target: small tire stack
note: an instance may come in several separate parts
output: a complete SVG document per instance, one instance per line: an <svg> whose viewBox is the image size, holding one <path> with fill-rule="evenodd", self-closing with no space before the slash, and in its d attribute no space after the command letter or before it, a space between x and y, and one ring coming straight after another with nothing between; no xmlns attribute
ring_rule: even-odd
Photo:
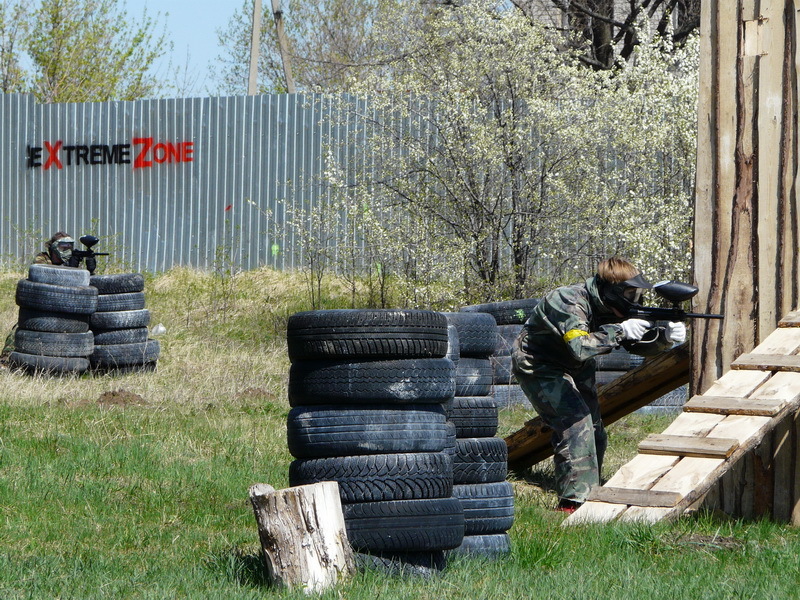
<svg viewBox="0 0 800 600"><path fill-rule="evenodd" d="M429 310L309 310L290 317L287 328L288 353L291 362L288 391L291 408L287 422L287 439L290 452L295 458L289 468L289 483L293 486L333 480L338 482L349 542L361 557L361 564L378 564L416 572L438 570L444 566L444 551L460 546L464 532L464 516L460 503L452 497L453 477L452 457L446 451L449 436L443 403L454 395L454 364L447 358L448 330L444 315Z"/></svg>
<svg viewBox="0 0 800 600"><path fill-rule="evenodd" d="M9 356L9 364L28 371L58 375L82 373L88 369L94 347L92 334L89 330L89 317L96 310L98 294L97 290L89 285L89 271L54 265L34 264L29 267L28 279L18 281L16 292L16 303L20 307L17 326L14 336L14 350Z"/></svg>
<svg viewBox="0 0 800 600"><path fill-rule="evenodd" d="M506 481L507 467L507 446L502 438L495 437L498 426L498 408L491 394L493 378L490 357L496 349L498 332L494 316L484 313L445 313L449 323L457 328L460 356L456 372L455 397L446 404L447 418L455 424L456 438L453 469L454 475L453 496L459 500L464 511L465 533L463 543L452 553L479 555L490 557L510 552L510 543L507 531L511 528L514 518L514 498L512 485Z"/></svg>
<svg viewBox="0 0 800 600"><path fill-rule="evenodd" d="M511 365L511 357L514 341L522 329L523 325L539 301L539 299L521 299L515 300L481 304L462 307L459 312L470 313L486 313L493 316L497 325L497 345L491 357L493 372L493 383L492 394L499 409L515 405L522 405L531 409L530 403L513 376Z"/></svg>
<svg viewBox="0 0 800 600"><path fill-rule="evenodd" d="M96 312L89 318L89 324L94 337L94 351L89 358L92 368L98 371L108 371L123 372L155 369L160 352L159 340L149 339L150 312L145 306L144 279L141 273L124 273L122 274L98 275L90 277L89 282L98 291Z"/></svg>

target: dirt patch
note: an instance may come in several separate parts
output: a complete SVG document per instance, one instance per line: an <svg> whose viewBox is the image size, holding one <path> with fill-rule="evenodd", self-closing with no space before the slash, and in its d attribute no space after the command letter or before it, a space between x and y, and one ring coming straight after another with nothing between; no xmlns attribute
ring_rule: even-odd
<svg viewBox="0 0 800 600"><path fill-rule="evenodd" d="M111 406L145 405L147 404L144 398L135 393L122 389L118 390L105 392L99 396L97 403L102 405Z"/></svg>
<svg viewBox="0 0 800 600"><path fill-rule="evenodd" d="M689 534L680 536L676 540L676 544L701 548L708 550L738 550L744 548L744 541L732 537L728 537L716 535Z"/></svg>

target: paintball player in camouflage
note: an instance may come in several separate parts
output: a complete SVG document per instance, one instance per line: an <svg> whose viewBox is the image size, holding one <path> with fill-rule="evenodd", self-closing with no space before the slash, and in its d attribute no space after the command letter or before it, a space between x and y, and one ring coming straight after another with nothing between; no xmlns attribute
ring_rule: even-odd
<svg viewBox="0 0 800 600"><path fill-rule="evenodd" d="M45 251L41 252L34 257L34 264L44 264L63 265L78 268L80 265L82 258L73 253L75 245L75 241L67 232L59 231L52 236L45 244ZM86 268L93 275L96 268L96 259L90 256L86 258Z"/></svg>
<svg viewBox="0 0 800 600"><path fill-rule="evenodd" d="M601 418L595 380L596 362L594 356L608 353L625 341L639 342L654 324L649 321L625 317L628 306L639 301L644 290L652 287L631 263L619 257L611 257L598 264L597 274L582 283L558 288L546 294L533 311L515 342L512 358L512 369L522 389L545 423L553 429L552 440L554 451L556 490L559 497L558 511L573 513L586 499L591 487L599 484L607 437ZM676 343L685 342L686 330L682 322L667 324L649 347L648 353L664 351Z"/></svg>

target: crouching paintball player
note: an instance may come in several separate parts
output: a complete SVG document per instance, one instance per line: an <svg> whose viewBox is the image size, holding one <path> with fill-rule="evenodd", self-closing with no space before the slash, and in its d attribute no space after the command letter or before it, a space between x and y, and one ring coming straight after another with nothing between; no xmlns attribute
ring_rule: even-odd
<svg viewBox="0 0 800 600"><path fill-rule="evenodd" d="M594 356L608 353L625 342L641 342L644 335L653 331L653 322L639 318L626 318L630 307L638 304L644 290L653 287L629 261L612 256L598 264L597 274L582 283L558 288L546 294L526 322L515 343L512 358L512 369L522 389L545 423L552 428L556 489L559 499L558 510L568 513L574 512L586 499L592 486L599 485L607 437L601 418L595 379L596 363ZM686 340L686 328L682 322L667 322L648 346L648 355L662 351Z"/></svg>
<svg viewBox="0 0 800 600"><path fill-rule="evenodd" d="M41 252L34 257L34 264L46 264L61 265L78 268L85 257L85 268L93 275L97 265L95 255L93 252L80 251L75 249L75 241L67 232L59 231L52 236L45 244L45 251ZM93 236L83 236L86 237L91 237L96 240Z"/></svg>

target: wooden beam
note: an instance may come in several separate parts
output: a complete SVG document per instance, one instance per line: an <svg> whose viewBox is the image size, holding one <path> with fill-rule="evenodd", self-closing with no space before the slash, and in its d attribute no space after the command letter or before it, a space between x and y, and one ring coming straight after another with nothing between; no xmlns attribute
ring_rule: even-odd
<svg viewBox="0 0 800 600"><path fill-rule="evenodd" d="M800 311L793 311L784 316L778 323L778 327L800 327Z"/></svg>
<svg viewBox="0 0 800 600"><path fill-rule="evenodd" d="M749 353L742 355L731 364L731 369L744 370L777 371L800 372L800 356L796 355L760 354Z"/></svg>
<svg viewBox="0 0 800 600"><path fill-rule="evenodd" d="M772 416L778 413L786 402L782 400L745 398L735 397L720 397L694 396L683 405L684 412L705 413L728 415L732 414L743 415Z"/></svg>
<svg viewBox="0 0 800 600"><path fill-rule="evenodd" d="M711 458L728 458L739 445L738 439L700 437L680 435L651 434L638 445L638 453L645 454L672 455L686 457Z"/></svg>
<svg viewBox="0 0 800 600"><path fill-rule="evenodd" d="M688 344L683 344L650 360L611 383L599 389L599 397L601 416L605 424L610 424L677 388L688 383L690 369ZM509 468L518 471L523 470L551 456L552 448L550 441L552 430L538 417L529 421L520 429L505 438L509 453L508 460Z"/></svg>
<svg viewBox="0 0 800 600"><path fill-rule="evenodd" d="M682 494L671 492L596 486L590 492L587 498L587 501L640 506L649 507L663 507L670 508L674 506L682 499Z"/></svg>

